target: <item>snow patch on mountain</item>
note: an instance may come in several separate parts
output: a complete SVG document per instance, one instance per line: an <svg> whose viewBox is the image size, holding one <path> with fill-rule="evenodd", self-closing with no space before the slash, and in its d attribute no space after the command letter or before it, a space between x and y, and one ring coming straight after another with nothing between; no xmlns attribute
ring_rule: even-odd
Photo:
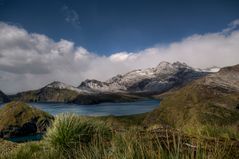
<svg viewBox="0 0 239 159"><path fill-rule="evenodd" d="M183 84L205 75L206 73L200 70L197 70L191 67L184 63L176 62L172 64L164 61L159 63L159 65L154 68L140 69L134 70L122 75L118 75L104 82L99 81L95 80L89 80L83 81L79 87L79 89L104 92L107 91L113 92L111 91L128 91L132 92L151 91L155 91L162 92L171 88L178 85L183 85Z"/></svg>
<svg viewBox="0 0 239 159"><path fill-rule="evenodd" d="M203 69L198 68L194 70L201 72L215 73L219 71L220 71L220 67L215 66L211 66L213 67L210 67Z"/></svg>
<svg viewBox="0 0 239 159"><path fill-rule="evenodd" d="M79 93L86 93L86 91L70 85L57 81L55 81L45 86L45 88L50 88L63 89L75 91Z"/></svg>

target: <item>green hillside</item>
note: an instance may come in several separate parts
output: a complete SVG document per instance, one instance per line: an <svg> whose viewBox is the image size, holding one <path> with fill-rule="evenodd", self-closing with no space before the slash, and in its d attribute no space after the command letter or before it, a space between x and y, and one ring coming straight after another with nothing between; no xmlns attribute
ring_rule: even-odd
<svg viewBox="0 0 239 159"><path fill-rule="evenodd" d="M205 131L203 129L218 128L218 127L226 129L226 131L233 131L233 133L238 135L239 127L239 70L239 65L236 66L224 68L216 74L209 75L201 79L197 80L178 90L166 93L157 97L162 99L159 107L152 112L148 114L144 121L145 125L161 124L171 126L175 128L181 129L185 131L190 131L195 134L198 131Z"/></svg>

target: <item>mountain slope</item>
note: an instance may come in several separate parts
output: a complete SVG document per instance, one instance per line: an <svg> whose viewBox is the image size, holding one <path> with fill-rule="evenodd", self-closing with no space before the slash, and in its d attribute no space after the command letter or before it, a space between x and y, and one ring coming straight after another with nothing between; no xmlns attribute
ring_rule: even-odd
<svg viewBox="0 0 239 159"><path fill-rule="evenodd" d="M161 93L166 91L172 88L179 87L191 81L207 74L206 72L197 71L191 67L190 67L184 63L176 62L172 64L165 62L161 62L157 67L153 68L149 68L144 70L140 69L129 72L123 75L118 75L112 78L107 81L103 82L95 80L87 80L81 83L81 84L78 88L80 89L93 91L106 92L123 92L121 91L130 92L156 92Z"/></svg>
<svg viewBox="0 0 239 159"><path fill-rule="evenodd" d="M13 100L28 102L67 102L74 99L77 96L82 92L78 89L72 86L60 82L54 81L56 82L53 82L40 89L36 90L28 91L19 93L9 97Z"/></svg>
<svg viewBox="0 0 239 159"><path fill-rule="evenodd" d="M220 71L214 74L210 74L204 77L194 81L182 88L178 90L167 93L158 97L163 99L161 100L160 107L149 113L144 122L146 125L158 123L168 125L185 130L191 128L195 128L194 131L200 128L200 125L210 125L226 127L232 127L238 131L239 125L239 65L234 66L222 68Z"/></svg>
<svg viewBox="0 0 239 159"><path fill-rule="evenodd" d="M82 82L78 88L56 81L47 85L41 89L19 93L15 95L9 97L13 100L18 100L28 102L64 102L87 103L112 102L119 101L132 101L136 99L136 95L146 96L157 93L162 93L167 91L173 88L174 89L181 87L186 84L193 80L197 79L208 74L207 72L198 71L189 66L184 63L176 62L172 64L165 62L161 62L158 66L154 68L150 68L143 70L140 69L129 72L123 75L118 75L114 77L107 81L103 82L95 80L87 80Z"/></svg>
<svg viewBox="0 0 239 159"><path fill-rule="evenodd" d="M79 95L71 101L70 102L70 103L83 104L97 104L105 102L109 102L113 103L118 102L133 102L133 101L145 99L145 98L138 96L130 94L124 93L118 93L120 92L115 93L111 92L112 93L108 93L100 92L102 93L85 94L81 94Z"/></svg>

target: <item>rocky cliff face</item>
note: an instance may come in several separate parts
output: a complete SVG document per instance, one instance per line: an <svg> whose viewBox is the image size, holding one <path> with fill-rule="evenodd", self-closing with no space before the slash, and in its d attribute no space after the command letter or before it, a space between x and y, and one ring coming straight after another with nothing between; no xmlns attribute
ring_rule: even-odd
<svg viewBox="0 0 239 159"><path fill-rule="evenodd" d="M156 92L160 93L168 90L174 87L179 87L193 80L203 76L207 74L206 72L199 71L189 66L184 63L177 62L172 64L167 62L161 62L158 66L154 68L150 68L142 70L143 69L134 70L123 75L118 75L104 82L93 80L87 80L81 83L81 85L77 88L84 90L92 91L107 92L118 92L122 91L131 92Z"/></svg>

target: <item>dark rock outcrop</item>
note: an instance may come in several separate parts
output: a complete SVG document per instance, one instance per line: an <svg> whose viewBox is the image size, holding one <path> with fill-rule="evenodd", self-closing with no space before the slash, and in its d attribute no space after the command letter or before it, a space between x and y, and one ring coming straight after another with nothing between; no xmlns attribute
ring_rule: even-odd
<svg viewBox="0 0 239 159"><path fill-rule="evenodd" d="M1 90L0 93L0 102L5 103L5 102L9 102L10 100L7 95L5 95Z"/></svg>

